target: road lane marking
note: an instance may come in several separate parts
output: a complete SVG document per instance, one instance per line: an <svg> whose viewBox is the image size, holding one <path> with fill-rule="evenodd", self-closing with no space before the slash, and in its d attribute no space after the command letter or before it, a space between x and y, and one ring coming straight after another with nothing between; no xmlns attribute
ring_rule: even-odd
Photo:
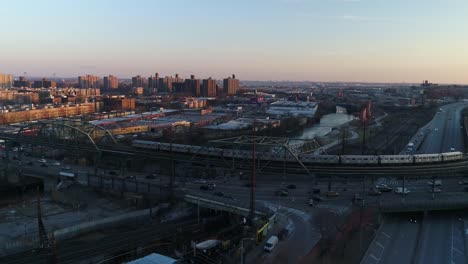
<svg viewBox="0 0 468 264"><path fill-rule="evenodd" d="M388 238L391 238L391 236L384 232L381 233Z"/></svg>

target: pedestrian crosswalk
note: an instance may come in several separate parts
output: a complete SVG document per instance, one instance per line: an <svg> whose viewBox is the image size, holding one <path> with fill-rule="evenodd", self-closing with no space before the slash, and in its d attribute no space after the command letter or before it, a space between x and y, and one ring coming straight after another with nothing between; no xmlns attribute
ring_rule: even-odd
<svg viewBox="0 0 468 264"><path fill-rule="evenodd" d="M347 213L351 210L350 206L346 205L330 204L332 203L324 202L320 202L313 207L323 209L329 211L338 215L343 215Z"/></svg>
<svg viewBox="0 0 468 264"><path fill-rule="evenodd" d="M401 181L395 178L379 178L378 180L377 178L376 184L385 184L389 186L392 186L401 185Z"/></svg>

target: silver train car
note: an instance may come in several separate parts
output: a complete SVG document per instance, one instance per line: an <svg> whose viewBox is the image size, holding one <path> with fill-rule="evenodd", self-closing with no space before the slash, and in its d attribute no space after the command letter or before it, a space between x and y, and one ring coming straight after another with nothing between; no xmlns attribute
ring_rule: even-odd
<svg viewBox="0 0 468 264"><path fill-rule="evenodd" d="M344 155L340 156L336 155L325 155L303 154L298 155L299 160L305 164L320 164L329 165L336 164L365 166L363 165L400 165L423 164L450 162L458 161L464 159L464 154L461 152L447 152L449 153L431 154L399 155ZM139 148L156 150L157 151L171 151L210 156L244 159L252 156L251 150L240 150L226 149L214 147L206 147L190 145L165 143L141 140L133 140L133 146ZM291 155L286 155L278 153L268 152L258 152L255 157L260 160L281 161L294 162L297 160Z"/></svg>

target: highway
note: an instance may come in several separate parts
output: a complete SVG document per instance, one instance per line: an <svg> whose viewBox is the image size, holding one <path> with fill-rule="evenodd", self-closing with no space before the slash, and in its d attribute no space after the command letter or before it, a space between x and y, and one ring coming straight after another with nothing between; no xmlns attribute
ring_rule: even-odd
<svg viewBox="0 0 468 264"><path fill-rule="evenodd" d="M386 216L384 222L361 262L365 264L398 263L450 263L464 263L468 260L465 256L463 222L459 221L456 213L448 212L430 212L426 215L410 215L404 214L392 216ZM411 140L416 144L421 144L412 153L425 154L455 151L465 151L461 112L468 104L464 102L444 105L429 123L419 130L424 132L426 138L421 142L415 142L417 135ZM446 191L453 191L444 182L440 188ZM409 220L413 218L417 219L416 223ZM436 194L433 199L438 199ZM446 176L441 173L441 177Z"/></svg>
<svg viewBox="0 0 468 264"><path fill-rule="evenodd" d="M456 103L442 106L434 118L426 125L421 129L426 132L426 136L416 152L419 154L440 153L454 151L465 151L463 135L462 118L461 113L464 108L468 107L468 103L462 102L464 103Z"/></svg>

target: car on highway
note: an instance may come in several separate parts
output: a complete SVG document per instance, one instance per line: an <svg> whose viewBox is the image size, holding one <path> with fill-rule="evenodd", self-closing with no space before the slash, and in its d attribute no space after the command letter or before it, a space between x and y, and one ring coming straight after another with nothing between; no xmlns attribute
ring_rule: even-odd
<svg viewBox="0 0 468 264"><path fill-rule="evenodd" d="M315 204L314 198L313 200L311 197L311 200L310 198L308 202L309 206L314 206Z"/></svg>
<svg viewBox="0 0 468 264"><path fill-rule="evenodd" d="M147 179L156 179L156 175L154 174L150 174L144 177Z"/></svg>
<svg viewBox="0 0 468 264"><path fill-rule="evenodd" d="M289 233L289 230L286 228L284 228L279 232L277 237L281 240L282 240L286 239Z"/></svg>
<svg viewBox="0 0 468 264"><path fill-rule="evenodd" d="M40 159L38 160L37 161L37 162L41 163L45 163L48 162L44 159Z"/></svg>
<svg viewBox="0 0 468 264"><path fill-rule="evenodd" d="M199 180L195 180L194 183L197 184L205 184L208 182L206 180L202 179L197 179Z"/></svg>
<svg viewBox="0 0 468 264"><path fill-rule="evenodd" d="M464 181L459 181L458 184L461 185L467 185L468 184L468 180L462 180Z"/></svg>
<svg viewBox="0 0 468 264"><path fill-rule="evenodd" d="M56 162L52 162L51 165L56 166L60 166L60 162L54 161Z"/></svg>
<svg viewBox="0 0 468 264"><path fill-rule="evenodd" d="M431 192L436 193L440 193L443 191L441 189L437 188L432 189L432 187L429 191L429 192L433 193Z"/></svg>
<svg viewBox="0 0 468 264"><path fill-rule="evenodd" d="M230 199L235 199L231 196L226 194L226 193L219 191L217 191L212 194L214 195Z"/></svg>
<svg viewBox="0 0 468 264"><path fill-rule="evenodd" d="M209 183L206 185L213 189L217 188L216 187L216 184L214 183Z"/></svg>
<svg viewBox="0 0 468 264"><path fill-rule="evenodd" d="M382 194L383 193L376 188L371 188L368 193L368 195L373 196L378 196Z"/></svg>
<svg viewBox="0 0 468 264"><path fill-rule="evenodd" d="M200 188L200 190L212 190L215 188L213 188L208 185L201 185Z"/></svg>
<svg viewBox="0 0 468 264"><path fill-rule="evenodd" d="M375 188L381 192L391 192L393 189L385 184L378 184L374 187L377 187Z"/></svg>
<svg viewBox="0 0 468 264"><path fill-rule="evenodd" d="M291 189L296 189L296 185L294 184L290 184L286 186L288 187L286 188Z"/></svg>
<svg viewBox="0 0 468 264"><path fill-rule="evenodd" d="M405 195L410 193L410 190L407 188L406 188L399 187L395 189L395 193L400 194L405 194Z"/></svg>
<svg viewBox="0 0 468 264"><path fill-rule="evenodd" d="M312 198L313 201L317 202L321 202L325 200L324 198L318 195L314 195Z"/></svg>
<svg viewBox="0 0 468 264"><path fill-rule="evenodd" d="M212 194L216 196L224 197L226 195L224 193L220 191L217 191Z"/></svg>
<svg viewBox="0 0 468 264"><path fill-rule="evenodd" d="M409 219L410 222L413 223L417 223L417 220L415 216L411 216Z"/></svg>
<svg viewBox="0 0 468 264"><path fill-rule="evenodd" d="M436 181L431 180L427 182L429 186L430 185L440 186L442 185L442 181L440 180L434 180Z"/></svg>
<svg viewBox="0 0 468 264"><path fill-rule="evenodd" d="M44 163L43 163L39 166L44 167L48 167L48 165Z"/></svg>
<svg viewBox="0 0 468 264"><path fill-rule="evenodd" d="M338 197L339 195L339 193L335 191L328 191L326 194L326 196L330 198L333 197Z"/></svg>
<svg viewBox="0 0 468 264"><path fill-rule="evenodd" d="M64 166L63 165L62 170L71 170L71 167L69 166Z"/></svg>
<svg viewBox="0 0 468 264"><path fill-rule="evenodd" d="M363 198L360 194L356 193L355 195L354 193L353 199L353 203L356 203L360 201L363 201Z"/></svg>
<svg viewBox="0 0 468 264"><path fill-rule="evenodd" d="M288 196L289 192L287 189L283 188L279 190L277 192L276 190L276 195L279 196Z"/></svg>

